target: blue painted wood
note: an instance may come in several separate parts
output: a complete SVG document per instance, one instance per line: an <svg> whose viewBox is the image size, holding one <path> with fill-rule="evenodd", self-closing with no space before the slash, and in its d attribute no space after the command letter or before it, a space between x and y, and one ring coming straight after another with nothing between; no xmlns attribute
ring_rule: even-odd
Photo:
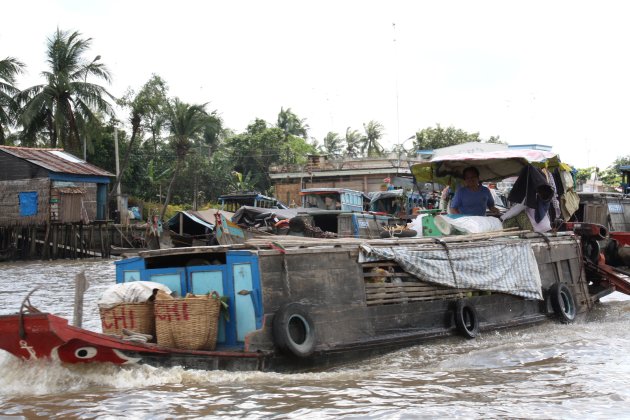
<svg viewBox="0 0 630 420"><path fill-rule="evenodd" d="M228 264L231 268L229 271L234 286L233 291L233 302L231 314L234 318L236 334L235 338L238 343L244 342L246 335L251 332L262 327L262 305L260 287L260 281L258 265L258 258L248 252L228 252Z"/></svg>
<svg viewBox="0 0 630 420"><path fill-rule="evenodd" d="M189 284L188 289L192 293L196 295L204 295L216 291L220 296L224 296L224 284L226 277L225 273L226 269L224 265L219 266L212 266L212 270L207 267L187 267L187 275ZM224 317L220 315L218 327L217 344L226 344L226 321Z"/></svg>
<svg viewBox="0 0 630 420"><path fill-rule="evenodd" d="M133 257L131 258L115 261L114 263L116 267L116 283L121 283L125 282L125 271L136 270L140 271L140 280L147 280L146 275L144 272L145 264L144 260L139 257Z"/></svg>
<svg viewBox="0 0 630 420"><path fill-rule="evenodd" d="M255 314L253 302L250 296L253 292L252 276L251 269L251 263L241 263L232 265L234 284L236 317L237 341L243 342L247 333L255 330Z"/></svg>
<svg viewBox="0 0 630 420"><path fill-rule="evenodd" d="M94 175L84 176L86 175L66 174L49 172L49 179L56 181L83 182L92 183L96 183L109 184L110 182L109 177Z"/></svg>
<svg viewBox="0 0 630 420"><path fill-rule="evenodd" d="M127 270L123 272L123 282L127 282L140 281L141 277L140 272L140 270Z"/></svg>
<svg viewBox="0 0 630 420"><path fill-rule="evenodd" d="M120 283L139 279L145 281L154 281L165 285L175 292L180 296L184 296L188 293L203 294L216 290L220 295L228 297L229 313L230 321L220 320L218 342L223 345L232 346L242 345L247 334L254 330L262 328L262 320L263 312L258 263L258 258L249 251L228 251L227 256L227 265L211 266L178 267L154 269L146 269L144 259L137 257L116 261L116 283ZM243 294L237 293L244 290Z"/></svg>
<svg viewBox="0 0 630 420"><path fill-rule="evenodd" d="M107 184L103 183L98 183L97 185L96 206L97 210L96 219L98 220L102 220L106 219L107 215Z"/></svg>
<svg viewBox="0 0 630 420"><path fill-rule="evenodd" d="M176 296L182 297L186 295L187 291L186 282L186 270L182 267L176 267L178 268L155 269L145 270L146 278L143 277L143 280L153 281L165 285L174 292Z"/></svg>

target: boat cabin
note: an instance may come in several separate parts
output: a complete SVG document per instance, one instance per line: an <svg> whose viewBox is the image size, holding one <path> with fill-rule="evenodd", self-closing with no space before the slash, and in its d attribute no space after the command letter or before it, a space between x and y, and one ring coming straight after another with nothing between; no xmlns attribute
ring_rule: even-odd
<svg viewBox="0 0 630 420"><path fill-rule="evenodd" d="M366 208L366 204L369 203L369 198L363 192L344 188L311 188L309 189L303 189L300 193L302 200L302 207L307 208L317 208L323 210L336 210L354 212L362 212Z"/></svg>
<svg viewBox="0 0 630 420"><path fill-rule="evenodd" d="M285 209L288 207L275 198L264 195L257 192L243 192L241 193L236 193L223 195L218 197L218 201L221 206L220 209L226 211L234 213L242 206L248 206L272 209Z"/></svg>
<svg viewBox="0 0 630 420"><path fill-rule="evenodd" d="M185 251L179 252L175 249L163 251L171 251L157 256L135 257L116 261L116 283L122 283L140 280L156 282L167 286L173 291L175 296L183 297L190 293L197 295L203 295L215 291L222 296L227 296L229 303L229 322L225 317L221 317L218 332L217 345L225 347L243 345L246 334L260 328L262 324L262 298L259 274L259 263L256 255L248 251L232 250L222 247L198 247L195 252ZM204 252L204 248L213 250Z"/></svg>
<svg viewBox="0 0 630 420"><path fill-rule="evenodd" d="M427 204L425 198L421 194L400 189L375 192L370 194L369 211L380 213L390 214L403 217L414 214L414 209L424 208Z"/></svg>

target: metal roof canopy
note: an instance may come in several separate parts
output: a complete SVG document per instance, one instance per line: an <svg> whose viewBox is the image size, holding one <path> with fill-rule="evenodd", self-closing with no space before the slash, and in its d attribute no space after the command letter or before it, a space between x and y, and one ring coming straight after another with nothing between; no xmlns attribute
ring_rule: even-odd
<svg viewBox="0 0 630 420"><path fill-rule="evenodd" d="M1 151L34 164L52 172L77 175L113 177L115 175L94 165L88 163L66 152L62 149L30 148L25 147L7 146L0 146Z"/></svg>

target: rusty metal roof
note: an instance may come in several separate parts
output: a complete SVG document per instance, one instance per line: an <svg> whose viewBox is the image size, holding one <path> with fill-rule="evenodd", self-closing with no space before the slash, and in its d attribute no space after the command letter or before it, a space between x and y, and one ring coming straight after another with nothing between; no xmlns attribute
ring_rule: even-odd
<svg viewBox="0 0 630 420"><path fill-rule="evenodd" d="M32 148L1 145L0 150L6 153L44 168L52 172L68 174L95 176L102 176L113 177L115 175L94 165L88 163L66 152L62 149L42 148Z"/></svg>

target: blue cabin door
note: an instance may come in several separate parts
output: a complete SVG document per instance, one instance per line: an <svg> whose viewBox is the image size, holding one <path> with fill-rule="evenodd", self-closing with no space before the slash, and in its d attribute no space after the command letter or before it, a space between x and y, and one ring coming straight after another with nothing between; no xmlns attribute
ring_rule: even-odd
<svg viewBox="0 0 630 420"><path fill-rule="evenodd" d="M187 267L187 277L189 281L188 291L196 295L204 295L216 292L221 296L226 295L227 280L225 264L216 266L207 266ZM224 316L220 315L219 320L217 339L218 344L226 344L226 320Z"/></svg>
<svg viewBox="0 0 630 420"><path fill-rule="evenodd" d="M253 331L262 327L262 308L258 264L257 256L252 256L249 252L237 251L227 253L227 264L212 266L207 265L186 267L188 283L187 290L195 295L202 295L216 291L219 295L228 297L229 322L222 314L219 321L217 344L228 346L238 346L244 343L246 335Z"/></svg>
<svg viewBox="0 0 630 420"><path fill-rule="evenodd" d="M228 267L233 286L233 299L229 300L234 303L230 309L231 314L234 318L234 326L235 340L240 343L244 342L247 334L262 327L262 307L258 265L258 258L247 253L232 255L228 253Z"/></svg>

